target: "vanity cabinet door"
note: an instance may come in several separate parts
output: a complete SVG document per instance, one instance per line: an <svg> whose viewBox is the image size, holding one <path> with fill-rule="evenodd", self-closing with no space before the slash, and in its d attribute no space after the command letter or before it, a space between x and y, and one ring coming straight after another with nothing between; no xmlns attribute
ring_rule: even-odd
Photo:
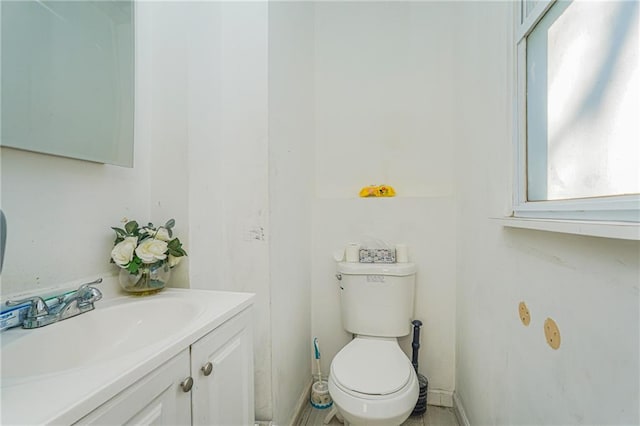
<svg viewBox="0 0 640 426"><path fill-rule="evenodd" d="M189 350L187 349L119 394L80 420L75 424L106 425L191 425L191 393L183 391L180 384L184 379L190 376Z"/></svg>
<svg viewBox="0 0 640 426"><path fill-rule="evenodd" d="M194 382L192 393L192 403L193 425L245 426L254 424L253 347L250 310L241 313L193 344L191 347L192 375Z"/></svg>

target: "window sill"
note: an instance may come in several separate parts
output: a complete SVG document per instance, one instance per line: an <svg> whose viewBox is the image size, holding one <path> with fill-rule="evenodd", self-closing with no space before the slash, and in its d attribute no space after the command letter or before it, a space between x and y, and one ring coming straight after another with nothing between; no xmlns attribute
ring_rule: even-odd
<svg viewBox="0 0 640 426"><path fill-rule="evenodd" d="M539 219L512 217L504 217L502 218L491 218L496 220L505 227L528 229L552 232L608 238L640 241L640 223L624 222L581 221L575 220L553 219Z"/></svg>

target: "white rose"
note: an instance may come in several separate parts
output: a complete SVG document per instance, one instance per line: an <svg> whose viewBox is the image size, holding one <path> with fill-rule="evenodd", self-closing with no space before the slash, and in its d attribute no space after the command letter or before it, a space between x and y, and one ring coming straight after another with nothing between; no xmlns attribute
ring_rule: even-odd
<svg viewBox="0 0 640 426"><path fill-rule="evenodd" d="M168 230L166 228L160 227L155 234L155 237L156 239L168 242L171 238L170 238Z"/></svg>
<svg viewBox="0 0 640 426"><path fill-rule="evenodd" d="M135 252L140 259L141 259L143 263L153 263L159 260L163 260L167 258L166 251L168 250L167 243L164 241L156 239L147 239L140 244L135 250Z"/></svg>
<svg viewBox="0 0 640 426"><path fill-rule="evenodd" d="M119 266L123 268L132 260L134 251L137 245L137 237L126 237L124 240L115 245L111 252L111 256L115 263Z"/></svg>
<svg viewBox="0 0 640 426"><path fill-rule="evenodd" d="M172 255L169 255L168 258L168 264L170 268L172 268L178 265L182 259L182 255L181 257L177 257Z"/></svg>

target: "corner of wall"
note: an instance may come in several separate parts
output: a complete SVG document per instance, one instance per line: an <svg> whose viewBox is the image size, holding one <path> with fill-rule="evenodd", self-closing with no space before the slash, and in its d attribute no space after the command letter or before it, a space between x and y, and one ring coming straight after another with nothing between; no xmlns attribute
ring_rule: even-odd
<svg viewBox="0 0 640 426"><path fill-rule="evenodd" d="M467 416L461 399L458 393L454 391L453 396L453 406L457 421L460 426L471 426Z"/></svg>

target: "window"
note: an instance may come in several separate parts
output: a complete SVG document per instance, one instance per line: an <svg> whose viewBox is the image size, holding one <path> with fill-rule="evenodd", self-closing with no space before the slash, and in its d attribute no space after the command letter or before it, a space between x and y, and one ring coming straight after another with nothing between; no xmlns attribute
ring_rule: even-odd
<svg viewBox="0 0 640 426"><path fill-rule="evenodd" d="M523 217L640 222L640 88L639 3L634 1L541 1L521 0L516 14L517 102L517 145L516 188L514 196L514 216Z"/></svg>

